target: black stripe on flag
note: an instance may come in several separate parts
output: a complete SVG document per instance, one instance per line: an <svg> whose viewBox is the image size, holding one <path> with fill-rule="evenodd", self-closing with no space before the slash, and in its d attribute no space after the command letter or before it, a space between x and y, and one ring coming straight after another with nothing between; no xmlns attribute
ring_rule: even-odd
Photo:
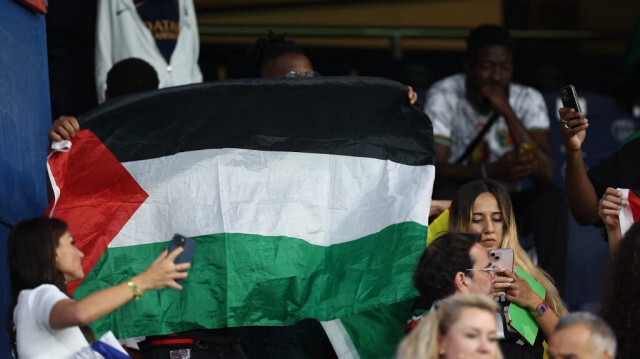
<svg viewBox="0 0 640 359"><path fill-rule="evenodd" d="M301 152L375 158L410 165L434 164L433 134L431 121L419 108L409 105L406 86L389 80L363 77L323 77L310 79L257 79L214 82L170 88L133 95L109 101L79 118L82 129L91 129L121 162L156 158L194 150L225 148L235 148L266 151Z"/></svg>

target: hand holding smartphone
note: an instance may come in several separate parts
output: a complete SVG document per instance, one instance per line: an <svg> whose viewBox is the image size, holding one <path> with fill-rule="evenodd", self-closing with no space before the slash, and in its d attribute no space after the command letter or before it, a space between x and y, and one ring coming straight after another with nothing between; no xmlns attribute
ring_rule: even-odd
<svg viewBox="0 0 640 359"><path fill-rule="evenodd" d="M582 112L579 102L577 94L574 85L568 85L561 88L560 92L560 96L563 106L567 108L573 108L577 112Z"/></svg>
<svg viewBox="0 0 640 359"><path fill-rule="evenodd" d="M175 234L172 239L169 246L168 251L170 253L179 247L183 247L184 251L175 258L174 263L177 264L191 262L195 251L196 246L196 242L192 238L183 236L179 234ZM180 284L182 280L176 280L176 282Z"/></svg>

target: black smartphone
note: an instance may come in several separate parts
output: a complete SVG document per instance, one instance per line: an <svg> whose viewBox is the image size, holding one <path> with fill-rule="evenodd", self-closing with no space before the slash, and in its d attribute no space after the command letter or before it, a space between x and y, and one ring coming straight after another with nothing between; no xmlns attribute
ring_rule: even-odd
<svg viewBox="0 0 640 359"><path fill-rule="evenodd" d="M192 238L184 236L179 234L175 234L172 239L169 246L168 251L170 253L174 250L179 247L183 247L184 251L177 256L174 261L175 264L191 262L195 251L196 246L196 242ZM180 283L182 281L177 279L176 282Z"/></svg>
<svg viewBox="0 0 640 359"><path fill-rule="evenodd" d="M560 93L561 100L563 105L563 107L575 109L576 112L581 112L581 110L577 94L574 85L568 85L561 88Z"/></svg>

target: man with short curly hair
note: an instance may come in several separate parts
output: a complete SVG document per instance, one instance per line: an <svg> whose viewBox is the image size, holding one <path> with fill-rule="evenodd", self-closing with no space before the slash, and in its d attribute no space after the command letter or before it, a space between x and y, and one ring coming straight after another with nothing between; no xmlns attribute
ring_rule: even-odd
<svg viewBox="0 0 640 359"><path fill-rule="evenodd" d="M432 242L425 250L417 265L413 278L415 286L421 294L416 307L430 308L440 300L456 293L474 293L492 295L492 283L495 276L495 271L491 266L487 252L479 242L480 237L475 234L453 233L449 231ZM414 316L407 324L406 330L413 328L426 312L419 315L414 311Z"/></svg>

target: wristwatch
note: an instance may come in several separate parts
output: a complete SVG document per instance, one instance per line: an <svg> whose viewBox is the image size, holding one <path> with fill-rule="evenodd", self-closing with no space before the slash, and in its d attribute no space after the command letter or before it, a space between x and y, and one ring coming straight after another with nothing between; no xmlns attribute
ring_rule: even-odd
<svg viewBox="0 0 640 359"><path fill-rule="evenodd" d="M529 312L535 317L539 317L545 314L546 314L549 309L547 305L544 300L536 307L536 309Z"/></svg>

